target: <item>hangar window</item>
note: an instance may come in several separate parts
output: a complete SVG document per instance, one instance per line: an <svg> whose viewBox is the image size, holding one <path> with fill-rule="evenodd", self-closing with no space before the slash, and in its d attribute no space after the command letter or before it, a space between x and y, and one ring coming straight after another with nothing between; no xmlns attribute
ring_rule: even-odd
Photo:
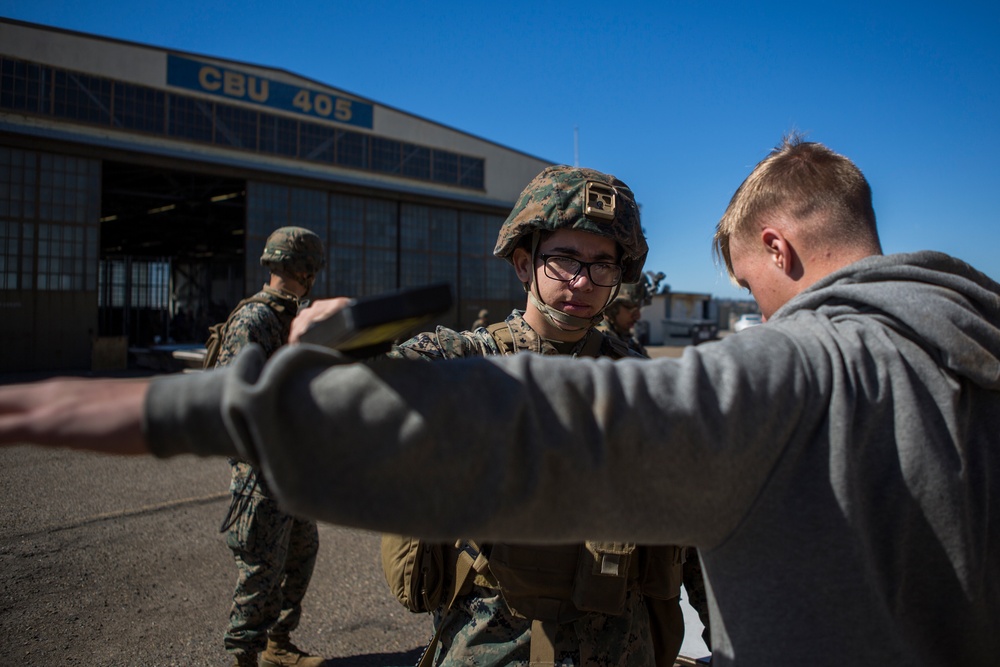
<svg viewBox="0 0 1000 667"><path fill-rule="evenodd" d="M465 156L458 156L459 160L459 185L467 187L481 187L484 182L484 160L477 158L473 158Z"/></svg>
<svg viewBox="0 0 1000 667"><path fill-rule="evenodd" d="M47 75L50 70L37 64L24 62L4 57L0 63L0 78L3 84L0 88L0 107L12 110L20 110L38 113L47 113L48 110L44 104Z"/></svg>
<svg viewBox="0 0 1000 667"><path fill-rule="evenodd" d="M21 247L22 236L21 231L22 224L18 221L10 221L0 220L0 290L18 290L18 275L20 271L20 260L22 256ZM28 226L29 233L32 227Z"/></svg>
<svg viewBox="0 0 1000 667"><path fill-rule="evenodd" d="M523 290L515 274L506 262L498 262L492 257L497 233L504 221L502 217L469 212L461 212L461 260L462 272L461 289L463 298L481 301L492 301L515 300L523 298Z"/></svg>
<svg viewBox="0 0 1000 667"><path fill-rule="evenodd" d="M54 71L53 109L54 116L105 125L110 124L111 114L111 82L103 78L58 70Z"/></svg>
<svg viewBox="0 0 1000 667"><path fill-rule="evenodd" d="M120 83L115 86L113 113L115 126L126 129L159 134L165 132L165 93L141 86Z"/></svg>
<svg viewBox="0 0 1000 667"><path fill-rule="evenodd" d="M160 311L165 310L169 305L171 266L169 259L141 260L130 258L126 260L110 260L102 262L99 290L99 303L100 307L122 308L128 306Z"/></svg>
<svg viewBox="0 0 1000 667"><path fill-rule="evenodd" d="M330 194L329 206L331 266L329 270L332 290L341 293L364 295L393 290L397 285L397 203L387 200L336 194Z"/></svg>
<svg viewBox="0 0 1000 667"><path fill-rule="evenodd" d="M426 178L430 173L430 156L431 152L429 148L418 146L411 144L402 144L402 172L404 176L415 178Z"/></svg>
<svg viewBox="0 0 1000 667"><path fill-rule="evenodd" d="M80 291L96 289L96 265L98 228L96 224L99 203L94 193L98 192L99 163L94 160L42 153L38 155L38 219L43 222L37 226L37 261L36 284L38 290Z"/></svg>
<svg viewBox="0 0 1000 667"><path fill-rule="evenodd" d="M335 150L337 139L337 130L332 127L315 124L302 124L300 134L301 138L299 155L308 160L330 163L334 163Z"/></svg>
<svg viewBox="0 0 1000 667"><path fill-rule="evenodd" d="M395 203L387 200L375 199L366 199L365 229L365 244L370 247L388 248L395 251L397 236Z"/></svg>
<svg viewBox="0 0 1000 667"><path fill-rule="evenodd" d="M256 111L228 105L215 105L215 144L257 151L258 144L257 133L258 115Z"/></svg>
<svg viewBox="0 0 1000 667"><path fill-rule="evenodd" d="M402 287L416 286L436 282L457 283L458 212L454 209L411 204L404 204L401 208L401 252L400 283Z"/></svg>
<svg viewBox="0 0 1000 667"><path fill-rule="evenodd" d="M331 243L338 245L356 246L361 247L364 242L364 200L358 197L333 194L330 199Z"/></svg>
<svg viewBox="0 0 1000 667"><path fill-rule="evenodd" d="M453 153L435 150L433 153L433 168L431 176L435 182L451 184L458 184L459 180L458 175L459 156Z"/></svg>
<svg viewBox="0 0 1000 667"><path fill-rule="evenodd" d="M261 114L260 121L260 148L262 152L291 157L298 156L298 122L283 117L266 114Z"/></svg>
<svg viewBox="0 0 1000 667"><path fill-rule="evenodd" d="M380 172L394 174L400 172L401 162L401 142L378 137L371 137L372 169Z"/></svg>
<svg viewBox="0 0 1000 667"><path fill-rule="evenodd" d="M212 104L205 101L178 95L169 94L169 113L168 132L170 136L204 142L211 143L213 138L213 121Z"/></svg>
<svg viewBox="0 0 1000 667"><path fill-rule="evenodd" d="M38 260L37 283L38 289L43 290L79 291L84 289L84 275L83 268L85 228L79 225L42 224L38 226Z"/></svg>
<svg viewBox="0 0 1000 667"><path fill-rule="evenodd" d="M461 213L461 257L462 275L461 290L464 298L480 300L485 298L485 279L483 271L485 263L493 260L487 256L488 235L485 228L486 218L484 214L465 212Z"/></svg>
<svg viewBox="0 0 1000 667"><path fill-rule="evenodd" d="M368 135L337 129L336 136L335 162L339 165L364 169L368 168Z"/></svg>

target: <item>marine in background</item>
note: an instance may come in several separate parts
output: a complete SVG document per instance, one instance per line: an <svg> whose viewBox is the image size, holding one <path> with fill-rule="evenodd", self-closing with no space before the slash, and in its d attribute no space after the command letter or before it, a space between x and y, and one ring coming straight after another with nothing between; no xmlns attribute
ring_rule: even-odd
<svg viewBox="0 0 1000 667"><path fill-rule="evenodd" d="M230 459L232 470L230 508L221 528L237 565L238 576L224 642L226 650L232 654L234 667L319 667L325 660L302 651L291 642L290 635L299 624L303 600L311 579L319 546L318 528L315 521L297 518L282 511L259 470L248 462ZM257 293L240 304L227 321L216 366L227 366L243 348L251 344L258 344L268 357L286 344L292 320L301 308L309 304L306 298L314 283L317 273L325 267L326 257L322 241L314 232L301 227L290 226L276 229L267 240L259 263L270 271L269 282Z"/></svg>
<svg viewBox="0 0 1000 667"><path fill-rule="evenodd" d="M639 282L622 284L618 295L605 311L603 320L598 326L599 330L609 336L615 337L642 356L648 357L647 351L635 333L635 326L641 318L641 308L652 303L652 296L645 274Z"/></svg>
<svg viewBox="0 0 1000 667"><path fill-rule="evenodd" d="M490 324L489 311L486 309L481 309L478 313L477 319L473 323L470 329L473 330L477 329L481 327L485 327Z"/></svg>

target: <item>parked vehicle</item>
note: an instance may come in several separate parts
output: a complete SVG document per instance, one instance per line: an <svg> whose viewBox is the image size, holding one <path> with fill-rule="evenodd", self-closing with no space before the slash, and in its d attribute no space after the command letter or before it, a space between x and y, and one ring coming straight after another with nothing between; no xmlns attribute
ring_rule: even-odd
<svg viewBox="0 0 1000 667"><path fill-rule="evenodd" d="M763 320L761 315L757 313L748 313L740 316L735 323L733 327L734 332L738 333L751 327L763 324Z"/></svg>

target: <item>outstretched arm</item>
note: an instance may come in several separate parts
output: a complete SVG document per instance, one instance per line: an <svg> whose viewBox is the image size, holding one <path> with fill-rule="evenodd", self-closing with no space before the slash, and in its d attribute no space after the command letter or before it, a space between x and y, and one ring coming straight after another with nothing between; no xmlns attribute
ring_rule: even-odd
<svg viewBox="0 0 1000 667"><path fill-rule="evenodd" d="M149 384L147 380L87 380L63 378L34 383L0 387L0 445L31 444L87 450L116 454L147 454L147 444L142 432L143 407Z"/></svg>

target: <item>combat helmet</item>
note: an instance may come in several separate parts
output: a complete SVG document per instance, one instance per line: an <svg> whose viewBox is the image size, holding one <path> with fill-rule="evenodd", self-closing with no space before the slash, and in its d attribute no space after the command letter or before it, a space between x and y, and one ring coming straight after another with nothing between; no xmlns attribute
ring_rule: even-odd
<svg viewBox="0 0 1000 667"><path fill-rule="evenodd" d="M626 305L634 307L643 307L652 303L652 295L649 282L647 276L643 275L639 281L632 283L623 283L615 301L619 301Z"/></svg>
<svg viewBox="0 0 1000 667"><path fill-rule="evenodd" d="M526 238L530 238L530 253L534 260L542 232L562 229L579 230L611 239L621 248L622 282L636 282L641 275L648 249L641 227L639 212L633 193L627 185L613 176L590 169L557 165L547 167L530 182L500 229L494 255L513 263L513 254ZM543 316L558 327L565 330L584 330L598 324L603 318L603 312L616 296L620 286L615 286L602 309L588 320L562 312L543 302L532 283L525 282L524 287L529 299Z"/></svg>
<svg viewBox="0 0 1000 667"><path fill-rule="evenodd" d="M260 265L272 271L276 270L293 275L304 275L312 278L326 266L326 257L323 242L317 234L303 227L287 226L275 230L267 239L260 261Z"/></svg>
<svg viewBox="0 0 1000 667"><path fill-rule="evenodd" d="M546 168L529 183L501 228L493 255L512 261L513 252L525 237L541 231L553 231L564 228L585 231L612 239L622 248L623 283L638 282L649 249L641 228L639 210L632 191L626 184L615 177L592 169L555 165Z"/></svg>

